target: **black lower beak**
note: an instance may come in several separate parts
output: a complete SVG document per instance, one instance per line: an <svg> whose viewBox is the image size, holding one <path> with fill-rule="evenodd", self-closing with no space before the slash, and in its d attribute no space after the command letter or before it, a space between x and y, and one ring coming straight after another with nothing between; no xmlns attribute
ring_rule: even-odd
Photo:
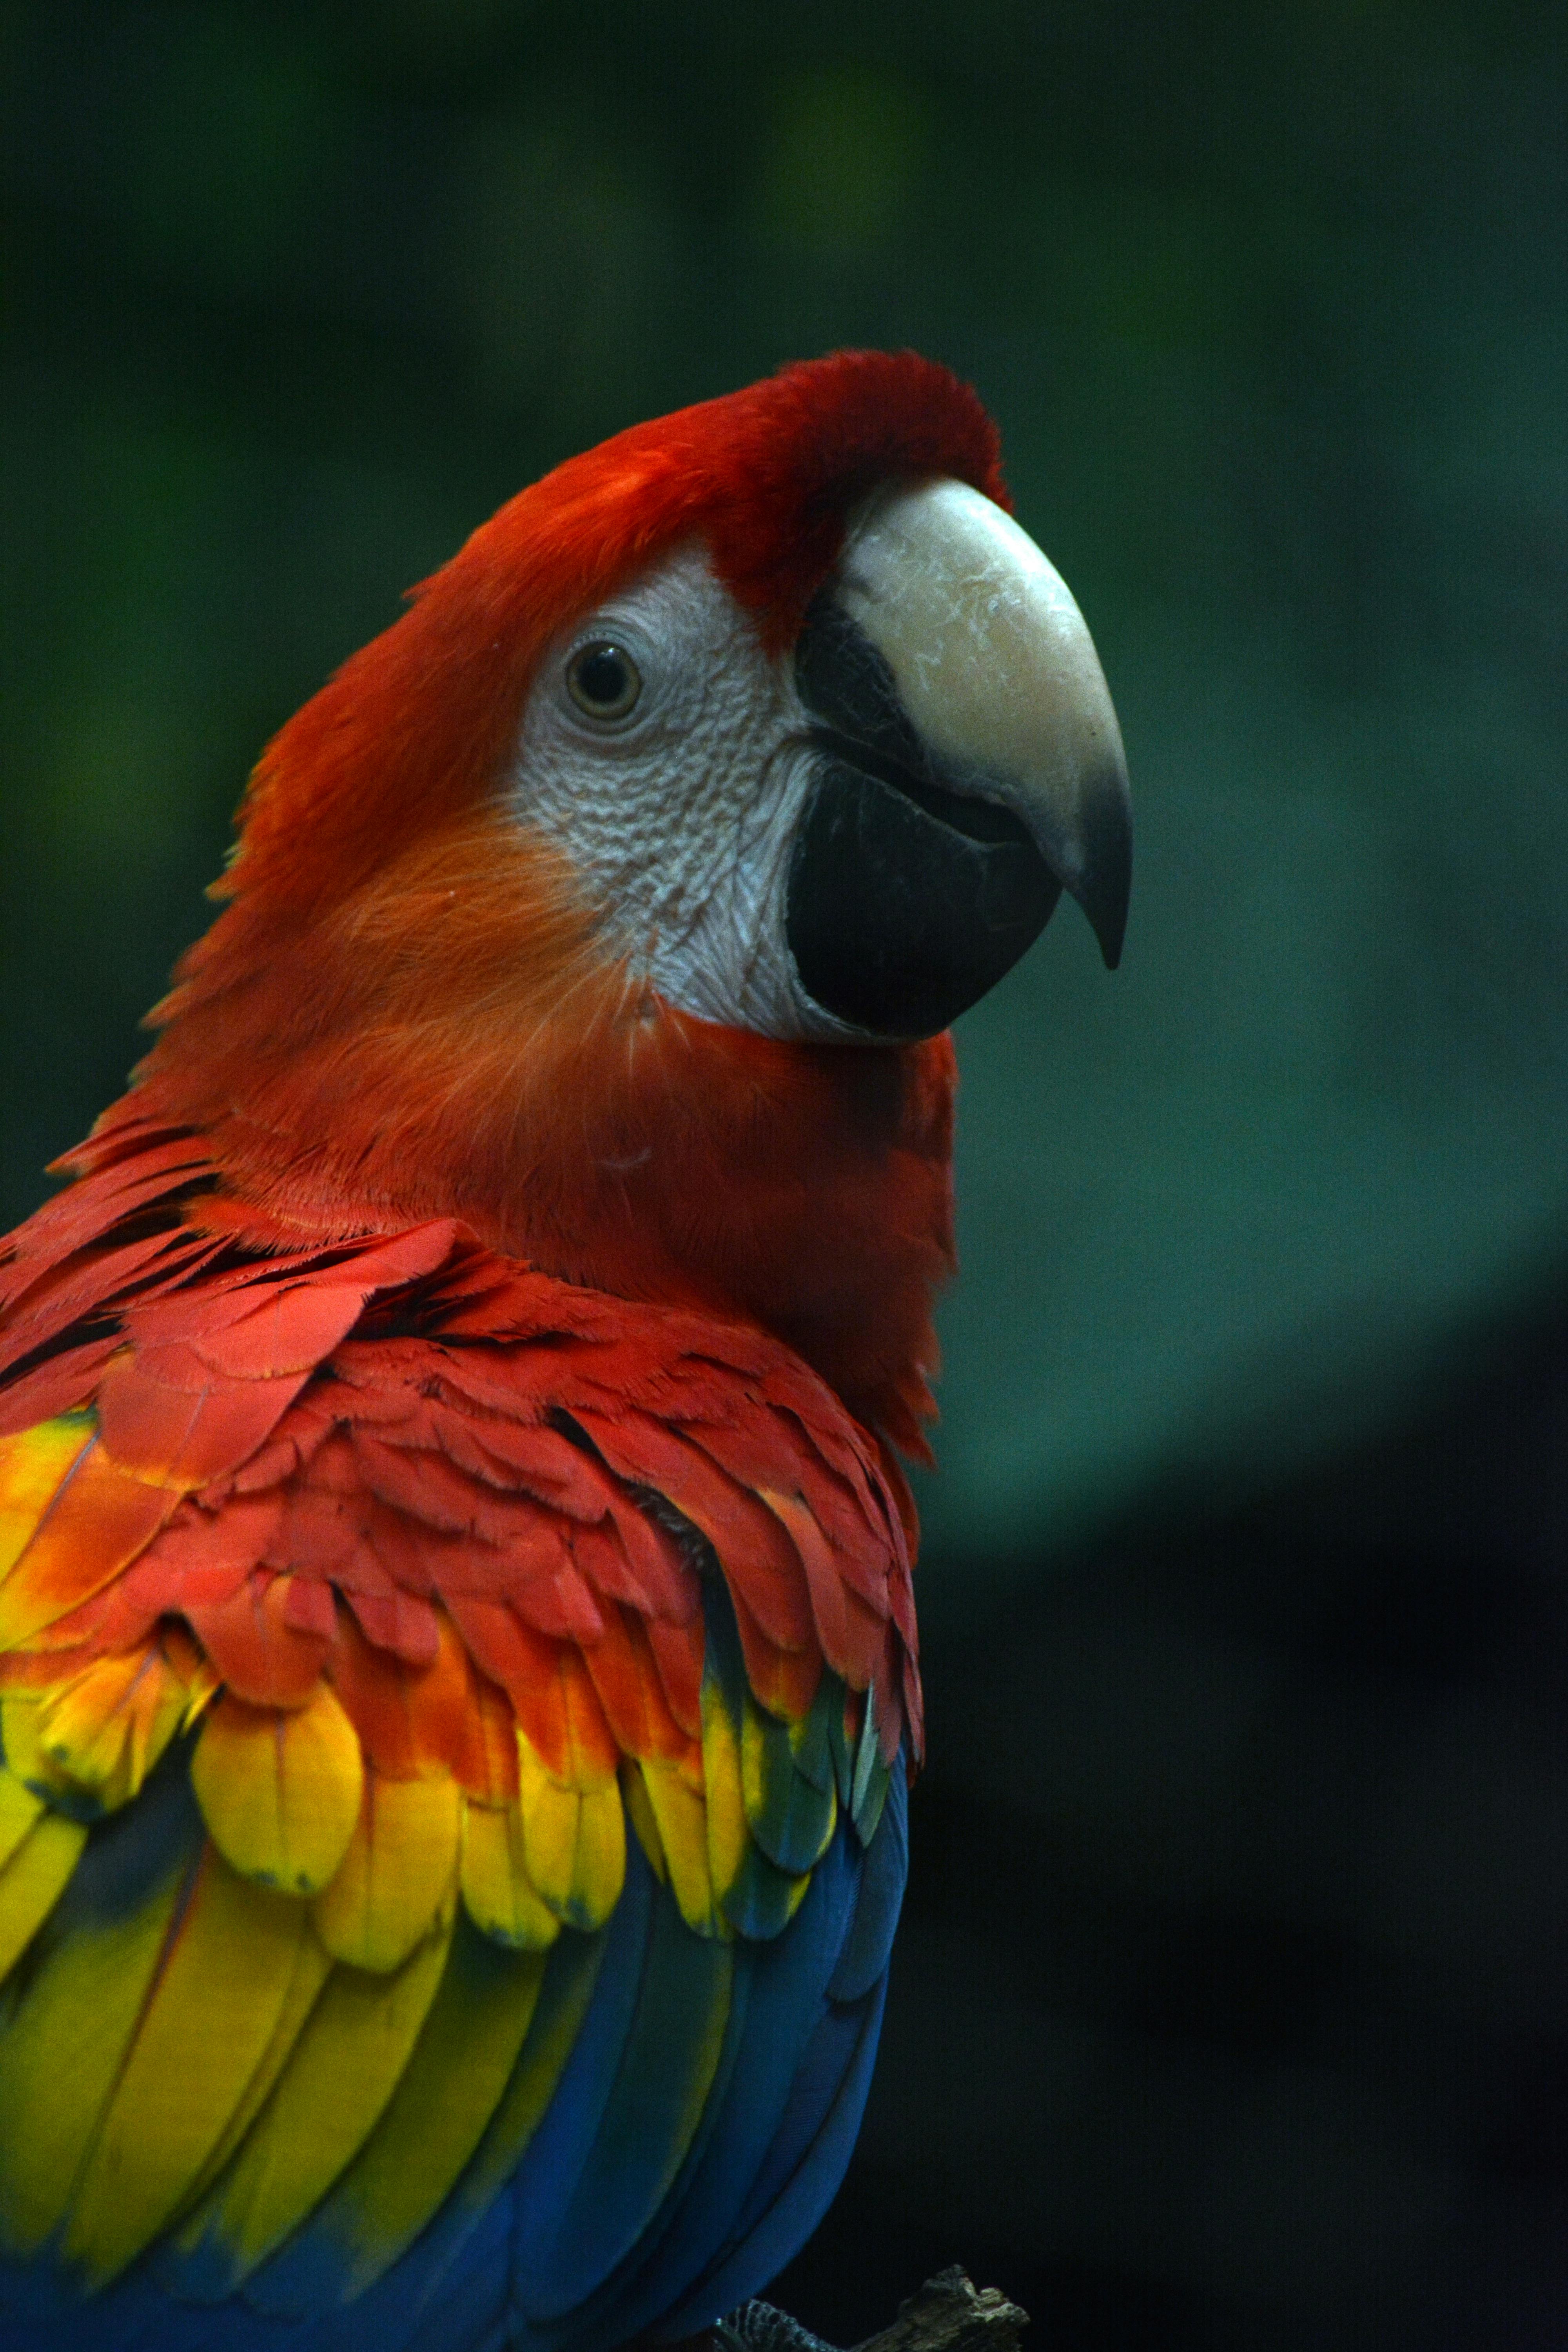
<svg viewBox="0 0 1568 2352"><path fill-rule="evenodd" d="M784 930L804 990L823 1010L858 1029L888 1037L912 1038L935 1034L985 994L1025 952L1046 925L1063 887L1019 818L994 803L952 793L923 778L874 772L889 764L847 745L823 758L796 835L788 879Z"/></svg>

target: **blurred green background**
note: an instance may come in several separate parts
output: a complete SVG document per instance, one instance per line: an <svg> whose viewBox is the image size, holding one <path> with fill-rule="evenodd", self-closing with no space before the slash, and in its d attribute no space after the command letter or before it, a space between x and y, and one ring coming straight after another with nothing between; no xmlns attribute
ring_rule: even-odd
<svg viewBox="0 0 1568 2352"><path fill-rule="evenodd" d="M1568 41L1560 7L1475 0L964 0L547 7L519 0L235 6L0 1L4 757L0 768L0 1230L43 1197L42 1168L121 1086L142 1013L196 929L243 776L263 740L503 497L616 427L839 343L915 344L973 379L1002 424L1018 509L1087 611L1122 715L1137 800L1140 860L1126 962L1109 981L1073 914L963 1027L962 1283L946 1307L942 1478L926 1486L925 1612L940 1731L902 2011L847 2212L800 2289L842 2335L896 2211L910 2261L995 2253L1056 2345L1458 2343L1469 2306L1439 2263L1508 2172L1458 2121L1471 2014L1386 1889L1415 1868L1432 1919L1471 1917L1471 1990L1527 1935L1565 1961L1553 1867L1564 1842L1561 1696L1477 1685L1464 1610L1552 1570L1546 1538L1497 1581L1496 1464L1460 1437L1530 1418L1553 1356L1510 1339L1561 1296L1567 1254L1568 666ZM991 2231L909 2137L940 2134L929 2039L976 1986L995 2017L1016 1992L1038 2100L1002 2131L1011 2205ZM1173 2027L1115 2007L1116 1955L1175 1949L1194 1919L1263 1938L1237 1977L1200 1937L1179 1966L1222 1989ZM1236 2039L1240 1983L1322 1987L1351 1969L1362 2055ZM1347 1559L1404 1559L1377 1642L1331 1669L1300 1629ZM1038 1932L1095 1944L1074 1982L1043 1979L1028 1905L974 1925L975 1856L1035 1885ZM1545 1965L1504 2019L1515 2040L1562 2029ZM1210 1833L1258 1765L1272 1742L1248 1844ZM1437 1511L1418 1463L1462 1457L1470 1484ZM1436 1669L1400 1647L1443 1604L1451 1637ZM951 2058L940 2105L954 2116L985 2067ZM1565 1524L1542 1440L1532 1526ZM1157 2116L1205 2117L1203 2158ZM1369 2051L1409 2053L1394 2091Z"/></svg>

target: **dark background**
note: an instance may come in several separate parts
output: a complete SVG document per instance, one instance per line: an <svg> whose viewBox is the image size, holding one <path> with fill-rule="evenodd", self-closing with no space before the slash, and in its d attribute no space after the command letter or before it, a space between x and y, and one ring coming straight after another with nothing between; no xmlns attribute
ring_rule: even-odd
<svg viewBox="0 0 1568 2352"><path fill-rule="evenodd" d="M1074 916L964 1024L963 1281L949 1307L943 1477L929 1487L924 1599L932 1739L881 2072L851 2181L781 2293L840 2342L868 2332L929 2270L957 2257L1034 2309L1038 2352L1276 2352L1559 2345L1568 2338L1568 1285L1563 591L1568 583L1568 55L1562 8L1491 0L963 0L549 7L521 0L160 7L0 0L0 1230L43 1196L42 1167L121 1085L139 1015L196 929L242 777L263 740L503 496L612 429L840 342L915 343L973 379L1003 424L1020 513L1078 591L1122 710L1139 807L1141 864L1126 964L1110 982Z"/></svg>

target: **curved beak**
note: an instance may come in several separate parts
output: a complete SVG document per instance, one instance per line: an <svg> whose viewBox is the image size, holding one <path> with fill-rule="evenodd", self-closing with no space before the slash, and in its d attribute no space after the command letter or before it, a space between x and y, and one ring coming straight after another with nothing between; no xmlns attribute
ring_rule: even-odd
<svg viewBox="0 0 1568 2352"><path fill-rule="evenodd" d="M851 528L831 594L839 611L886 666L902 714L942 786L957 796L1009 810L1020 820L1051 873L1085 910L1110 968L1120 960L1131 886L1131 827L1125 760L1118 720L1089 632L1066 583L1033 541L996 505L966 484L942 478L885 488L863 509Z"/></svg>

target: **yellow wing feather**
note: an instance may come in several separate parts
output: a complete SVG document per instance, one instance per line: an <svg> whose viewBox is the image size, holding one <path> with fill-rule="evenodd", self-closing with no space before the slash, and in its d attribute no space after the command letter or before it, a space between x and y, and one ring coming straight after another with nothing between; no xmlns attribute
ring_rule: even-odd
<svg viewBox="0 0 1568 2352"><path fill-rule="evenodd" d="M506 1948L542 1952L555 1940L562 1922L536 1890L529 1874L521 1805L492 1807L468 1801L465 1808L460 1884L466 1910L480 1932Z"/></svg>
<svg viewBox="0 0 1568 2352"><path fill-rule="evenodd" d="M318 1894L331 1883L343 1863L361 1815L365 1774L357 1734L332 1690L322 1683L300 1709L253 1707L226 1693L207 1718L191 1764L192 1784L212 1839L237 1871L260 1884L298 1894Z"/></svg>
<svg viewBox="0 0 1568 2352"><path fill-rule="evenodd" d="M0 1704L0 1728L8 1762L18 1777L72 1810L95 1813L115 1810L135 1796L180 1727L190 1699L187 1685L156 1645L96 1658L45 1692L13 1691Z"/></svg>
<svg viewBox="0 0 1568 2352"><path fill-rule="evenodd" d="M582 1787L564 1786L548 1773L525 1735L518 1734L520 1799L529 1878L547 1906L564 1921L589 1932L604 1924L614 1910L624 1884L626 1862L625 1820L619 1784L613 1779Z"/></svg>
<svg viewBox="0 0 1568 2352"><path fill-rule="evenodd" d="M184 1853L172 1859L151 1891L127 1915L79 1922L44 1959L0 2039L0 2242L16 2252L33 2252L68 2216L74 2186L108 2106L161 1961L186 1875Z"/></svg>
<svg viewBox="0 0 1568 2352"><path fill-rule="evenodd" d="M715 1896L721 1903L737 1880L749 1849L749 1834L743 1802L739 1729L714 1677L704 1681L701 1704L703 1771L709 1871Z"/></svg>
<svg viewBox="0 0 1568 2352"><path fill-rule="evenodd" d="M0 1790L6 1791L7 1837L18 1816L7 1792L16 1790L24 1800L38 1806L37 1815L14 1845L0 1871L0 1979L8 1973L55 1906L75 1870L87 1840L85 1826L47 1811L8 1774L0 1774Z"/></svg>
<svg viewBox="0 0 1568 2352"><path fill-rule="evenodd" d="M358 2152L389 2102L412 2054L440 1981L451 1937L449 1931L427 1938L399 1969L383 1974L342 1966L331 1970L264 2105L226 2171L179 2233L177 2242L188 2251L205 2244L233 2283L247 2275L311 2210Z"/></svg>
<svg viewBox="0 0 1568 2352"><path fill-rule="evenodd" d="M458 1938L416 2047L383 2116L332 2196L325 2220L344 2263L343 2294L370 2284L431 2219L476 2149L503 2097L536 2010L547 1959L544 1951L507 1952L488 1945L471 1932Z"/></svg>
<svg viewBox="0 0 1568 2352"><path fill-rule="evenodd" d="M393 1780L370 1769L365 1775L361 1811L342 1864L328 1887L313 1900L316 1931L331 1957L361 1969L382 1972L397 1968L438 1923L449 1927L458 1864L460 1830L459 1792L447 1775L414 1780Z"/></svg>
<svg viewBox="0 0 1568 2352"><path fill-rule="evenodd" d="M8 1769L0 1766L0 1874L45 1812L44 1801ZM4 1916L4 1904L0 1901L0 1916Z"/></svg>
<svg viewBox="0 0 1568 2352"><path fill-rule="evenodd" d="M708 1809L702 1793L692 1790L678 1768L653 1759L640 1762L639 1781L655 1829L670 1885L685 1924L704 1936L723 1936L729 1932L717 1906L710 1861Z"/></svg>
<svg viewBox="0 0 1568 2352"><path fill-rule="evenodd" d="M191 2184L187 2203L193 2208L220 2177L268 2100L331 1973L333 1965L312 1930L306 1928L297 1946L292 1975L275 2018L266 2049L216 2146Z"/></svg>
<svg viewBox="0 0 1568 2352"><path fill-rule="evenodd" d="M134 2258L186 2200L263 2060L289 1994L309 1923L301 1904L247 1883L209 1845L79 2179L74 2187L64 2249L100 2284Z"/></svg>
<svg viewBox="0 0 1568 2352"><path fill-rule="evenodd" d="M95 1422L91 1412L72 1412L0 1439L0 1580L9 1573L36 1531L42 1516L94 1433Z"/></svg>

